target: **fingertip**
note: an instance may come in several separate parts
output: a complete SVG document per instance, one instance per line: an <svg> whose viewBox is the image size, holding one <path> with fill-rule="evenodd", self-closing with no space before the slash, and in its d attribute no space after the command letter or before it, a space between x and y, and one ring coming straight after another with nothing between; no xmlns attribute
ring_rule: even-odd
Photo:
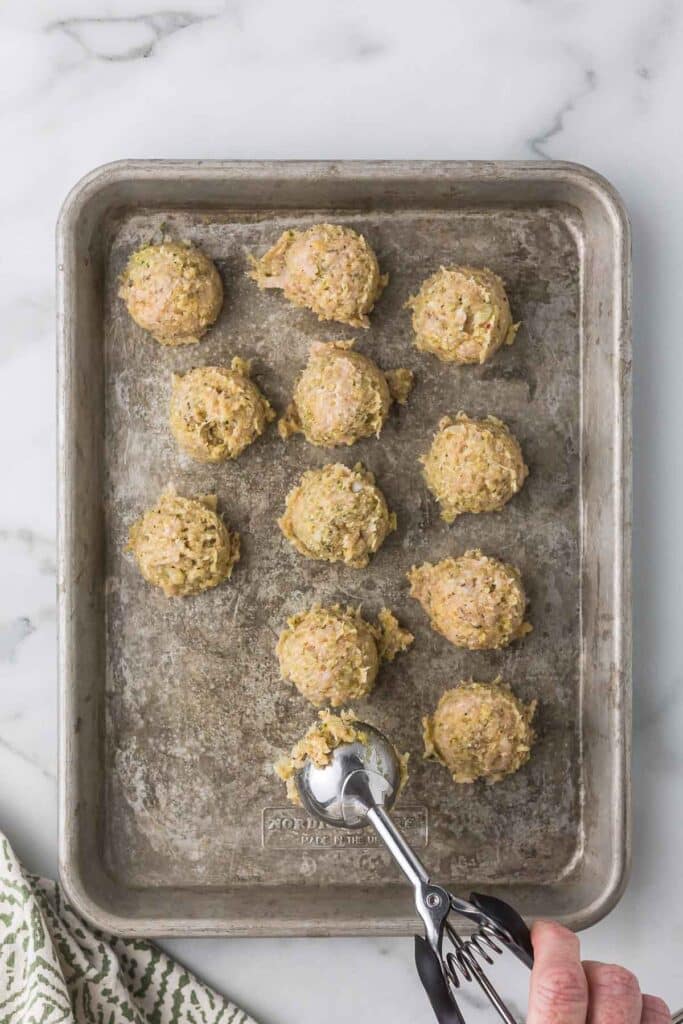
<svg viewBox="0 0 683 1024"><path fill-rule="evenodd" d="M538 920L533 925L531 931L532 943L536 957L550 955L554 955L559 952L577 959L580 946L578 937L572 932L557 922L548 920Z"/></svg>
<svg viewBox="0 0 683 1024"><path fill-rule="evenodd" d="M671 1012L668 1005L662 998L648 994L643 994L642 999L642 1007L641 1024L670 1024L672 1017Z"/></svg>

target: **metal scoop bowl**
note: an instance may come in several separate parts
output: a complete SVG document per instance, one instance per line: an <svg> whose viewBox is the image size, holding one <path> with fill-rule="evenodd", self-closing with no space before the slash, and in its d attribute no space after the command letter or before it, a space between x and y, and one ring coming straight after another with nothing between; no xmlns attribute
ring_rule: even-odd
<svg viewBox="0 0 683 1024"><path fill-rule="evenodd" d="M332 753L329 763L323 767L317 767L309 758L296 777L296 785L303 804L316 817L332 826L357 829L366 827L369 823L368 814L374 807L392 808L399 792L401 775L399 761L394 747L382 733L370 725L358 723L357 730L368 737L364 743L358 740L340 745Z"/></svg>
<svg viewBox="0 0 683 1024"><path fill-rule="evenodd" d="M425 937L415 936L416 966L439 1024L465 1024L454 994L463 980L476 981L505 1024L515 1024L515 1020L484 972L480 962L494 964L493 956L508 948L528 967L532 967L533 955L529 929L514 909L495 897L472 893L468 902L432 883L427 870L395 826L389 814L399 794L401 782L401 766L394 746L379 730L365 723L356 723L356 729L364 738L340 745L333 750L328 763L320 768L308 760L296 775L296 784L302 803L312 815L334 827L357 829L372 825L414 889L416 911L424 923ZM448 919L451 912L465 916L477 929L471 937L463 938L457 933Z"/></svg>

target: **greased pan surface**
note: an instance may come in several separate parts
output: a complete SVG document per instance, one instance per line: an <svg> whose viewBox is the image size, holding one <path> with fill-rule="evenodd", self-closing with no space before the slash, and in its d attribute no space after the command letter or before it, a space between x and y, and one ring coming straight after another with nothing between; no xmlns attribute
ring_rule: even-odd
<svg viewBox="0 0 683 1024"><path fill-rule="evenodd" d="M413 929L410 899L392 863L370 834L333 833L287 805L270 765L311 722L316 712L279 675L273 646L286 617L316 601L360 604L369 616L386 604L417 637L413 649L383 669L374 694L354 707L411 754L411 777L397 817L437 879L457 890L491 888L530 916L555 915L578 928L599 916L618 898L628 862L629 630L629 261L627 220L609 186L586 169L556 164L209 164L152 162L111 165L80 183L65 205L60 224L60 549L62 734L61 841L63 882L80 909L104 927L134 934L305 934L398 933ZM312 341L351 338L384 369L409 365L417 381L407 406L393 410L381 436L346 449L318 450L298 438L282 443L274 425L234 463L203 467L180 454L167 427L171 372L243 357L253 360L254 379L281 412ZM323 220L352 225L368 237L390 281L365 331L321 322L246 278L248 252L262 253L284 229ZM499 675L525 700L538 698L538 741L529 765L497 786L455 787L444 768L421 761L420 716L432 711L442 691L464 678L490 680ZM459 651L431 630L404 577L411 565L475 547L513 562L525 578L534 633L501 653ZM331 461L362 462L374 472L399 523L366 571L303 560L275 526L287 492L304 470ZM229 582L196 598L170 601L143 581L124 547L129 525L171 481L182 495L216 493L225 518L242 536L242 558ZM447 527L422 481L418 462L443 414L460 411L505 419L521 442L531 474L523 490L499 515L463 516ZM505 279L514 317L524 323L515 342L482 367L450 367L414 350L406 300L429 273L450 262L489 266ZM117 293L117 278L133 249L166 236L193 241L216 261L225 285L225 306L216 325L197 346L162 348L132 323Z"/></svg>

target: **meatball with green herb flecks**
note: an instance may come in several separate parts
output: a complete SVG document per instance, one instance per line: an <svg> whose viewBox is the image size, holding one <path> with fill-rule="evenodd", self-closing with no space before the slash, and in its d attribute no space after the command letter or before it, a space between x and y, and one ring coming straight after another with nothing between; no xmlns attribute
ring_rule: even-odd
<svg viewBox="0 0 683 1024"><path fill-rule="evenodd" d="M349 227L324 223L300 231L291 229L284 232L274 246L259 259L253 257L250 275L262 289L281 289L285 297L294 305L310 309L320 320L344 323L354 327L369 327L368 315L389 279L382 275L374 252L364 237Z"/></svg>
<svg viewBox="0 0 683 1024"><path fill-rule="evenodd" d="M195 460L206 463L216 463L236 458L261 435L275 415L269 403L249 376L249 363L235 356L229 368L216 366L197 367L182 375L174 374L172 380L172 394L170 410L170 428L180 447Z"/></svg>
<svg viewBox="0 0 683 1024"><path fill-rule="evenodd" d="M396 516L389 511L384 495L376 485L374 475L358 463L352 470L341 464L329 464L319 469L307 471L296 486L287 495L284 515L277 521L284 535L301 554L308 558L331 562L342 562L359 569L367 566L370 558L380 547L390 532L396 528Z"/></svg>
<svg viewBox="0 0 683 1024"><path fill-rule="evenodd" d="M425 757L437 760L448 769L456 783L469 784L481 779L493 784L519 770L529 759L535 735L531 724L536 706L536 700L525 706L513 693L509 687L498 679L493 683L465 682L443 693L433 715L423 718Z"/></svg>
<svg viewBox="0 0 683 1024"><path fill-rule="evenodd" d="M282 677L292 683L303 696L317 706L329 704L334 708L365 696L373 689L382 661L390 661L413 642L413 635L401 627L392 613L386 608L379 613L377 623L371 623L362 616L359 608L343 607L339 604L325 607L317 605L290 618L279 637L276 649Z"/></svg>
<svg viewBox="0 0 683 1024"><path fill-rule="evenodd" d="M489 269L464 266L441 267L423 283L418 293L409 299L405 306L411 310L416 347L420 350L433 354L443 361L461 364L482 364L504 345L513 343L519 324L513 324L509 303L502 280Z"/></svg>
<svg viewBox="0 0 683 1024"><path fill-rule="evenodd" d="M187 499L168 489L159 499L155 507L148 510L131 526L127 548L134 556L143 577L151 584L163 590L167 597L195 595L218 585L228 578L240 556L240 536L228 528L216 511L217 503L215 495Z"/></svg>
<svg viewBox="0 0 683 1024"><path fill-rule="evenodd" d="M444 416L438 425L438 430L427 453L422 458L424 481L441 506L441 516L448 524L463 513L499 512L521 488L528 474L519 443L503 422L492 416L481 419L472 419L462 412L453 419Z"/></svg>
<svg viewBox="0 0 683 1024"><path fill-rule="evenodd" d="M132 254L120 279L119 295L124 301L133 320L162 344L169 346L197 343L219 316L223 301L223 288L221 279L213 262L193 245L177 242L165 242L158 245L145 246Z"/></svg>
<svg viewBox="0 0 683 1024"><path fill-rule="evenodd" d="M296 384L292 402L278 424L280 435L285 439L295 433L301 432L311 444L324 447L351 445L362 438L373 435L379 436L393 401L405 403L413 382L412 371L405 369L392 370L385 373L369 358L353 349L353 340L328 343L315 342L311 347L308 362Z"/></svg>
<svg viewBox="0 0 683 1024"><path fill-rule="evenodd" d="M480 550L471 550L456 558L447 558L435 564L428 563L412 568L408 575L411 586L411 596L417 599L429 616L432 627L456 646L474 650L490 650L503 648L531 632L532 626L524 620L527 601L519 571L513 566L483 554Z"/></svg>

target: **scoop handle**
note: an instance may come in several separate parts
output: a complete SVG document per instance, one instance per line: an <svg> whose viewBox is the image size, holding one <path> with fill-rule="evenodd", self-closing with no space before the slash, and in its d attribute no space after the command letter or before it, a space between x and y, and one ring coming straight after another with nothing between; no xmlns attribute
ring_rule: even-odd
<svg viewBox="0 0 683 1024"><path fill-rule="evenodd" d="M450 990L444 974L444 967L436 950L440 950L443 925L450 909L449 894L438 886L431 885L426 868L400 833L387 813L381 806L369 807L367 814L368 819L414 888L416 909L424 924L426 937L415 936L414 956L418 974L439 1024L466 1024Z"/></svg>
<svg viewBox="0 0 683 1024"><path fill-rule="evenodd" d="M512 907L504 901L490 895L471 893L470 902L485 915L489 922L506 933L510 940L508 947L513 954L526 966L531 969L534 962L534 955L530 931L520 914Z"/></svg>
<svg viewBox="0 0 683 1024"><path fill-rule="evenodd" d="M378 834L407 878L417 891L421 885L428 883L429 877L425 867L398 830L388 814L382 807L376 805L369 808L367 812L368 821L372 824Z"/></svg>
<svg viewBox="0 0 683 1024"><path fill-rule="evenodd" d="M439 1024L465 1024L464 1019L450 992L444 977L439 959L423 936L415 936L415 962L418 974Z"/></svg>

